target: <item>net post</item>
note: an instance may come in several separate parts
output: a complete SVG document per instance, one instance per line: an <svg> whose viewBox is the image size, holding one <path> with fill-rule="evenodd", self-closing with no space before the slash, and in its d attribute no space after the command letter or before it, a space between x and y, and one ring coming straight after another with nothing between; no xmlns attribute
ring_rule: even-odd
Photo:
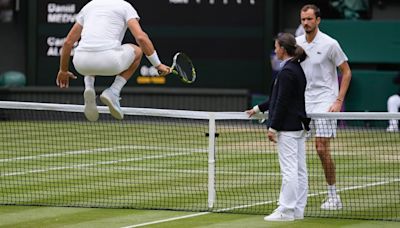
<svg viewBox="0 0 400 228"><path fill-rule="evenodd" d="M215 187L215 137L216 129L215 120L215 116L212 112L209 115L209 140L208 161L208 208L211 209L213 208L216 196Z"/></svg>

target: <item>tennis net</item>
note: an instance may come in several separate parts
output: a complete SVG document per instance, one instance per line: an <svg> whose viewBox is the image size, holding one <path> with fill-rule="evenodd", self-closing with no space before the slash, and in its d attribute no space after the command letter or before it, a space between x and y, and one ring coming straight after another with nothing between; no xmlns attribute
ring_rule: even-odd
<svg viewBox="0 0 400 228"><path fill-rule="evenodd" d="M74 105L0 101L0 205L36 205L51 206L161 209L262 214L269 214L277 205L281 182L278 159L275 145L267 140L265 125L258 122L260 115L250 120L245 113L233 112L210 112L131 108L123 108L126 117L122 122L111 119L106 107L99 106L100 118L98 122L88 122L84 118L82 105ZM324 173L314 145L314 138L310 137L307 143L307 163L309 175L309 196L305 215L315 217L374 219L400 221L400 132L386 132L388 119L400 119L400 115L395 113L330 113L326 114L308 114L313 118L335 119L338 123L337 136L331 143L331 152L336 164L336 185L344 206L341 210L327 211L319 208L327 194Z"/></svg>

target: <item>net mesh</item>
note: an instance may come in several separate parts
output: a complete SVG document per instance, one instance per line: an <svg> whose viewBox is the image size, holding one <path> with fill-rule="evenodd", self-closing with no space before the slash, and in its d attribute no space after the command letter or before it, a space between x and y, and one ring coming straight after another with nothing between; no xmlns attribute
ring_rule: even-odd
<svg viewBox="0 0 400 228"><path fill-rule="evenodd" d="M124 108L125 116L124 121L116 121L110 117L105 107L100 107L100 120L94 123L84 120L83 106L12 102L0 102L0 205L31 205L184 210L262 214L268 214L277 207L277 201L280 191L281 179L276 146L267 140L265 125L247 117L245 113L219 113L170 110ZM392 118L399 119L400 115L385 113L339 113L331 115L317 114L313 117L338 119L337 137L331 141L331 152L336 165L336 186L343 203L342 210L328 211L320 209L321 203L327 195L325 178L321 163L315 150L315 139L311 136L307 141L307 163L309 175L309 195L305 216L391 220L400 221L400 132L386 132L388 120ZM215 132L209 130L215 119Z"/></svg>

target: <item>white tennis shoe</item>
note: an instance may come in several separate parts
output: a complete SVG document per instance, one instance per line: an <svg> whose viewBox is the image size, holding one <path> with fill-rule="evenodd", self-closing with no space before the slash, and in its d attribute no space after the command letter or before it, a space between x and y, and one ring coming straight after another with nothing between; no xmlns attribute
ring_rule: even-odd
<svg viewBox="0 0 400 228"><path fill-rule="evenodd" d="M388 127L387 127L386 131L389 132L399 132L399 128L394 126L390 126Z"/></svg>
<svg viewBox="0 0 400 228"><path fill-rule="evenodd" d="M267 221L274 221L281 222L290 221L294 221L295 219L294 215L292 214L285 213L278 210L276 210L271 214L269 215L264 217L264 220Z"/></svg>
<svg viewBox="0 0 400 228"><path fill-rule="evenodd" d="M339 210L343 208L343 206L339 195L338 195L334 198L328 197L323 203L321 206L321 209L326 210Z"/></svg>
<svg viewBox="0 0 400 228"><path fill-rule="evenodd" d="M85 103L84 109L84 113L86 118L90 121L97 121L99 117L99 114L96 103L96 97L95 90L92 88L86 88L83 95L84 95L84 105Z"/></svg>
<svg viewBox="0 0 400 228"><path fill-rule="evenodd" d="M109 107L109 110L112 116L117 119L121 121L124 117L124 115L120 106L119 98L116 94L115 95L109 87L108 89L104 90L100 96L100 99L102 102L103 103Z"/></svg>

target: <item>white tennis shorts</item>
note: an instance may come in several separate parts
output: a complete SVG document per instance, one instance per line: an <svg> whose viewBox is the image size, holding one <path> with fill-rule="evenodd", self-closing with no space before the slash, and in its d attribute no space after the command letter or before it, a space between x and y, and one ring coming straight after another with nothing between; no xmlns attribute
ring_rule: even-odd
<svg viewBox="0 0 400 228"><path fill-rule="evenodd" d="M315 136L318 137L323 137L327 138L336 137L337 121L336 119L312 119L310 126L310 127L314 132L315 130ZM306 103L306 112L309 113L323 113L328 112L329 108L332 104L331 102L320 102L318 103Z"/></svg>
<svg viewBox="0 0 400 228"><path fill-rule="evenodd" d="M76 51L73 58L73 63L75 68L81 75L102 76L112 76L117 75L129 68L133 62L135 58L135 51L133 47L129 44L125 44L113 49L102 51L97 52L89 51Z"/></svg>

